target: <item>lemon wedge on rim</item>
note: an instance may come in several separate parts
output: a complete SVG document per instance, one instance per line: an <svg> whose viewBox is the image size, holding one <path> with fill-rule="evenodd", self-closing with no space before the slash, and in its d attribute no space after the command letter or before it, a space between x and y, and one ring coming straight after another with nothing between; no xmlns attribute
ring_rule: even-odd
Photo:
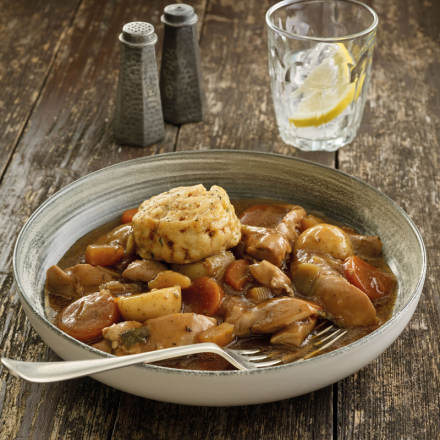
<svg viewBox="0 0 440 440"><path fill-rule="evenodd" d="M338 51L331 57L324 59L322 63L313 70L301 86L294 92L294 96L301 97L301 102L296 111L289 119L290 124L296 127L316 127L329 122L341 114L354 99L356 91L356 82L350 84L350 65L354 64L353 58L342 43L336 43L339 47Z"/></svg>

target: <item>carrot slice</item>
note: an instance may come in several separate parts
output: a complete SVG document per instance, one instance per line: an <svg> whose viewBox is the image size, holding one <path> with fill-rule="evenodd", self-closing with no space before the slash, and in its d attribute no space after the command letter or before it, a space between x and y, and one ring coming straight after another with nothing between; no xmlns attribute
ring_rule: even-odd
<svg viewBox="0 0 440 440"><path fill-rule="evenodd" d="M344 270L347 280L366 294L372 301L380 299L391 293L395 285L395 280L389 275L370 265L357 256L353 256L346 259L344 263Z"/></svg>
<svg viewBox="0 0 440 440"><path fill-rule="evenodd" d="M198 335L198 343L211 342L216 344L221 347L225 347L234 341L235 337L235 328L233 324L228 323L224 322L224 323L206 330Z"/></svg>
<svg viewBox="0 0 440 440"><path fill-rule="evenodd" d="M250 279L251 279L249 271L249 262L245 260L241 259L242 260L237 260L231 263L228 267L225 274L225 283L226 283L236 290L242 290Z"/></svg>
<svg viewBox="0 0 440 440"><path fill-rule="evenodd" d="M117 245L113 245L89 245L85 252L85 259L86 263L95 266L107 266L119 263L124 255L124 247Z"/></svg>
<svg viewBox="0 0 440 440"><path fill-rule="evenodd" d="M138 208L134 208L136 209L131 209L127 210L122 214L121 221L122 224L128 223L132 222L132 220L134 216L138 211Z"/></svg>
<svg viewBox="0 0 440 440"><path fill-rule="evenodd" d="M120 314L119 309L109 292L102 294L98 292L93 294L85 296L74 302L64 309L59 316L58 321L58 325L59 329L76 339L82 342L87 342L102 336L102 330L120 321Z"/></svg>
<svg viewBox="0 0 440 440"><path fill-rule="evenodd" d="M194 313L201 314L208 316L213 316L219 309L225 296L222 288L213 278L203 277L194 281L190 287L186 289L182 289L182 299L185 304L191 307L191 309Z"/></svg>

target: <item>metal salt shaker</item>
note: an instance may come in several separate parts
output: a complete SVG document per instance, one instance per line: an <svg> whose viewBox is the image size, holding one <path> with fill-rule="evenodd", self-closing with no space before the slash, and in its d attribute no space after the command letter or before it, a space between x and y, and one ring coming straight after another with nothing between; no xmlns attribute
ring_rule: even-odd
<svg viewBox="0 0 440 440"><path fill-rule="evenodd" d="M119 143L143 147L153 144L162 140L165 134L157 71L155 52L155 44L158 36L154 33L154 28L151 24L142 22L133 22L124 25L122 33L119 37L121 44L121 62L117 94L114 127L114 134Z"/></svg>
<svg viewBox="0 0 440 440"><path fill-rule="evenodd" d="M181 124L202 121L206 114L207 104L203 85L201 65L199 45L198 45L196 25L198 18L191 6L184 4L175 4L165 7L161 20L165 26L160 77L160 87L163 111L165 121L175 124Z"/></svg>

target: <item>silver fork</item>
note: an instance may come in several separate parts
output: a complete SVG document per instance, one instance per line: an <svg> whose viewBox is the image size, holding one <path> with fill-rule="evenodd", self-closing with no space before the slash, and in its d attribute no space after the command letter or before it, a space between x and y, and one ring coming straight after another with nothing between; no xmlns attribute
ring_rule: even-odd
<svg viewBox="0 0 440 440"><path fill-rule="evenodd" d="M16 376L31 382L42 383L56 382L94 374L124 367L140 363L148 363L192 354L205 353L212 353L220 355L240 370L247 370L272 366L280 363L281 359L272 360L267 362L253 362L266 359L267 355L251 356L258 353L260 349L237 350L222 348L213 343L201 343L186 346L163 349L151 352L119 357L77 361L53 362L30 362L1 358L2 364L9 369L12 374Z"/></svg>
<svg viewBox="0 0 440 440"><path fill-rule="evenodd" d="M301 359L306 360L314 356L321 351L329 347L348 332L348 331L338 327L332 324L312 336L309 343L316 348ZM325 322L318 326L315 330L322 326Z"/></svg>

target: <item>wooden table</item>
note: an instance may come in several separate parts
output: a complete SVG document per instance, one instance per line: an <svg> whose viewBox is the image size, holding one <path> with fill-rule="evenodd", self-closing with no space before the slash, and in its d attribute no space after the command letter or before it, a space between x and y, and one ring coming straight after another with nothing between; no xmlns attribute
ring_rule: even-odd
<svg viewBox="0 0 440 440"><path fill-rule="evenodd" d="M436 0L368 0L380 19L368 100L361 130L353 143L336 153L303 153L283 143L278 136L269 86L265 13L273 1L191 0L199 17L198 26L209 111L205 122L178 127L167 124L165 141L146 149L119 146L111 136L119 58L118 35L125 23L132 21L152 22L159 37L157 53L159 63L163 30L159 15L170 1L162 0L0 0L0 245L0 349L3 356L39 361L56 360L57 356L46 346L31 327L20 305L12 273L12 250L19 231L32 212L51 195L75 179L112 164L142 156L182 150L222 148L267 151L315 160L359 177L391 196L412 217L427 242L428 273L421 301L410 324L394 344L374 362L347 379L316 392L281 402L247 407L215 408L192 407L156 402L126 394L88 378L50 385L35 385L16 379L0 366L0 439L21 439L223 439L440 439L440 373L439 364L440 304L438 282L440 278L439 173L440 2Z"/></svg>

